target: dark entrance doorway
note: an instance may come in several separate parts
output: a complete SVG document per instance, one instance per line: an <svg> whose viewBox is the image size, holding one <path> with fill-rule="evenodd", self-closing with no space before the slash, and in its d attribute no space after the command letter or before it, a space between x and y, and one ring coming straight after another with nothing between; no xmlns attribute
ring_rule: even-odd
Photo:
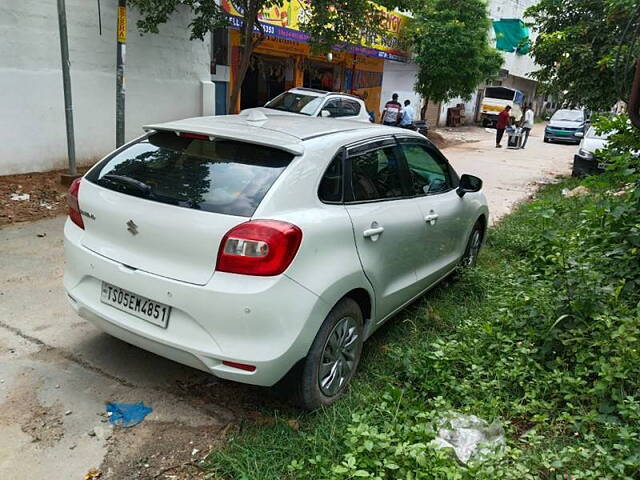
<svg viewBox="0 0 640 480"><path fill-rule="evenodd" d="M334 65L317 62L307 61L304 65L304 69L303 86L307 88L311 88L329 91L333 91L334 89L336 72L335 71Z"/></svg>
<svg viewBox="0 0 640 480"><path fill-rule="evenodd" d="M268 101L285 91L285 84L287 69L293 67L288 64L287 60L263 55L253 55L250 66L243 82L241 92L241 109L263 106Z"/></svg>

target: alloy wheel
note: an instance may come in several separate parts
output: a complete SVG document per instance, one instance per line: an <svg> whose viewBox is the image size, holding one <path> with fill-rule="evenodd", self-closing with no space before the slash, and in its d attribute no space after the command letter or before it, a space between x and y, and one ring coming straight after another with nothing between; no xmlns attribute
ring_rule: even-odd
<svg viewBox="0 0 640 480"><path fill-rule="evenodd" d="M321 356L318 373L318 381L321 392L328 397L334 396L341 391L348 382L353 372L357 362L357 353L360 340L359 330L357 326L356 320L348 316L339 320L334 327L328 337Z"/></svg>
<svg viewBox="0 0 640 480"><path fill-rule="evenodd" d="M472 267L476 264L479 253L481 246L481 234L479 229L475 229L471 237L469 244L469 249L466 256L463 261L463 267Z"/></svg>

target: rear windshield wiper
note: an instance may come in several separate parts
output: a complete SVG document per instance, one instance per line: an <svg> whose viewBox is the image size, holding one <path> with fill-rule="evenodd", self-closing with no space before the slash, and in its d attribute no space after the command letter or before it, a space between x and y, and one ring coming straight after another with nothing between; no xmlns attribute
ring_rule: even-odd
<svg viewBox="0 0 640 480"><path fill-rule="evenodd" d="M130 188L139 192L149 197L152 193L152 187L147 184L143 182L130 177L120 175L112 174L107 174L103 176L98 180L106 180L113 183Z"/></svg>

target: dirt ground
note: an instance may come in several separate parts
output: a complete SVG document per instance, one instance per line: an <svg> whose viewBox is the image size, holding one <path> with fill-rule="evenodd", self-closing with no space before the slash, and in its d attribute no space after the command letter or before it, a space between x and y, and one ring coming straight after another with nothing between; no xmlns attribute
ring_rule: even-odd
<svg viewBox="0 0 640 480"><path fill-rule="evenodd" d="M67 172L65 170L55 170L55 171L14 175L0 176L0 226L18 222L31 221L59 215L67 211L66 194L68 188L60 183L60 175ZM79 169L79 173L84 173L88 168Z"/></svg>

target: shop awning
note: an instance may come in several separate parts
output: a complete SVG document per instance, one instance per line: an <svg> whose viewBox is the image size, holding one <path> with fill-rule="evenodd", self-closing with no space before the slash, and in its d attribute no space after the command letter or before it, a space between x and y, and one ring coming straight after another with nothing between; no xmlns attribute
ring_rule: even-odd
<svg viewBox="0 0 640 480"><path fill-rule="evenodd" d="M529 39L529 29L521 19L502 19L493 22L493 26L496 36L496 48L501 51L512 52L523 55L529 53L531 47L531 43Z"/></svg>

